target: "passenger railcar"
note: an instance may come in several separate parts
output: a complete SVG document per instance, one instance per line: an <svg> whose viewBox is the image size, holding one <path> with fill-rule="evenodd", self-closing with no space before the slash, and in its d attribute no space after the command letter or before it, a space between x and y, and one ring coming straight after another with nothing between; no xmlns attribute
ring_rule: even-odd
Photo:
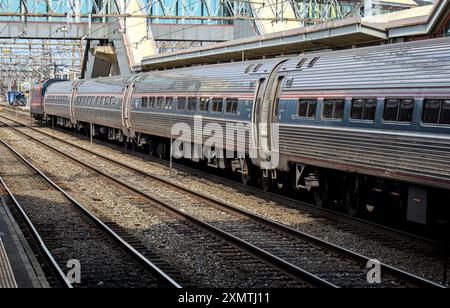
<svg viewBox="0 0 450 308"><path fill-rule="evenodd" d="M192 158L197 161L201 160L216 168L229 169L240 174L243 182L261 186L265 190L290 188L312 192L317 205L336 204L343 205L352 216L364 209L374 211L389 204L410 221L426 224L432 217L448 217L448 205L450 186L450 38L439 39L340 51L305 54L294 57L230 63L161 71L121 77L103 78L51 85L45 99L45 115L60 124L84 130L93 122L95 134L102 134L111 139L146 148L150 153L163 157L168 155L171 138L178 137L173 128L178 123L184 123L193 133L183 140L195 146L189 147L189 155L208 141L209 135L203 133L212 127L232 125L235 133L245 135L244 142L209 147L210 156ZM224 152L233 152L232 157L227 157Z"/></svg>
<svg viewBox="0 0 450 308"><path fill-rule="evenodd" d="M44 82L33 87L31 91L31 99L30 112L32 117L38 120L42 120L44 117L44 105L43 103L47 88L53 83L58 82L64 81L65 80L57 79L49 79Z"/></svg>

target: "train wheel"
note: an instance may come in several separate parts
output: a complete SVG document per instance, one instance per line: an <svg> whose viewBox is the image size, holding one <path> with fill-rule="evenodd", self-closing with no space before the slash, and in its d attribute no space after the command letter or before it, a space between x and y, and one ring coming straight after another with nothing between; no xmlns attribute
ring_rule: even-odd
<svg viewBox="0 0 450 308"><path fill-rule="evenodd" d="M251 181L250 172L245 172L247 173L241 173L241 180L242 184L247 186L250 185Z"/></svg>
<svg viewBox="0 0 450 308"><path fill-rule="evenodd" d="M272 178L269 176L264 176L264 171L261 170L261 176L260 174L261 184L261 188L266 192L268 192L272 190L273 182Z"/></svg>
<svg viewBox="0 0 450 308"><path fill-rule="evenodd" d="M360 199L359 192L354 190L352 187L348 188L347 188L344 194L344 204L346 211L349 215L353 217L357 216L360 212L360 203L361 205Z"/></svg>
<svg viewBox="0 0 450 308"><path fill-rule="evenodd" d="M315 204L320 207L325 207L328 205L329 201L329 195L328 184L326 180L325 180L319 188L314 189L313 193Z"/></svg>
<svg viewBox="0 0 450 308"><path fill-rule="evenodd" d="M279 172L275 184L276 188L278 192L283 192L287 191L288 187L288 177L286 173L283 173Z"/></svg>
<svg viewBox="0 0 450 308"><path fill-rule="evenodd" d="M245 186L251 185L252 179L252 171L251 164L248 163L247 160L244 160L242 168L244 169L242 170L241 171L241 180L242 184L247 185Z"/></svg>
<svg viewBox="0 0 450 308"><path fill-rule="evenodd" d="M155 146L154 142L150 141L149 141L147 145L147 152L149 156L155 156Z"/></svg>
<svg viewBox="0 0 450 308"><path fill-rule="evenodd" d="M163 159L165 158L165 146L163 142L159 142L157 148L157 156L158 158Z"/></svg>

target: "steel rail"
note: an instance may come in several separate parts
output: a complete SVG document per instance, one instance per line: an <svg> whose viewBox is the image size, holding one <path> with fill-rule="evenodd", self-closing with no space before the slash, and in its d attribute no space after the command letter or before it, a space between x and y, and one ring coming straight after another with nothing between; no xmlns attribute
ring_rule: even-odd
<svg viewBox="0 0 450 308"><path fill-rule="evenodd" d="M114 160L104 155L85 148L41 131L27 125L27 128L52 138L67 145L69 145L105 160L108 162L161 182L200 198L208 202L213 203L217 207L263 224L272 229L277 230L295 238L310 241L327 249L342 254L359 262L368 262L373 259L349 250L341 246L336 245L292 228L243 209L239 208L232 204L196 191L165 178L136 168L127 164ZM386 264L380 262L381 270L384 272L403 279L408 282L421 287L432 287L443 288L444 286ZM5 123L10 127L48 147L49 146L38 139L22 132L16 128ZM110 178L112 177L97 169L97 171ZM66 154L50 146L53 149L66 156ZM119 180L113 179L123 184L125 183ZM148 196L145 192L139 192L144 194ZM150 196L153 200L156 197ZM94 167L87 165L91 169Z"/></svg>
<svg viewBox="0 0 450 308"><path fill-rule="evenodd" d="M236 187L246 192L266 196L268 200L279 202L287 205L296 207L303 206L319 212L331 218L343 219L359 225L372 228L377 232L383 232L390 233L395 236L400 236L408 240L421 241L423 244L438 247L445 249L448 244L391 227L346 214L332 209L320 207L316 205L303 201L298 200L272 192L268 192L261 189L242 184L236 181L228 179L222 176L216 175L181 164L173 163L173 166L182 171L196 173L206 178L210 178L230 185ZM143 159L148 159L154 162L162 164L169 168L169 164L166 160L153 157L149 157L148 155L131 151L110 143L94 140L97 144L104 145L106 144L111 147L126 154L134 155ZM49 136L76 147L77 145L59 138L44 131L40 130L11 118L0 115L9 120L26 126L31 129L43 134ZM10 112L14 112L18 115L26 117L29 121L29 114L19 110L15 111L8 107L5 108ZM55 127L55 130L75 136L81 139L85 139L85 136L64 130L60 130Z"/></svg>
<svg viewBox="0 0 450 308"><path fill-rule="evenodd" d="M24 220L32 235L36 241L40 249L44 256L47 260L54 273L56 274L56 278L59 280L63 287L68 288L73 288L72 284L69 281L59 265L57 263L50 251L35 227L19 202L15 196L0 175L0 181L5 190L17 209ZM0 141L3 145L3 140Z"/></svg>
<svg viewBox="0 0 450 308"><path fill-rule="evenodd" d="M115 178L103 171L87 163L75 158L68 154L34 137L29 135L14 127L2 121L0 121L12 129L18 132L24 136L38 143L56 153L96 173L101 175L111 182L115 183L157 204L161 208L174 215L188 221L192 224L232 244L242 250L252 255L273 267L285 273L311 285L316 287L335 288L339 287L297 266L286 261L281 258L231 234L197 218L176 208L165 201L146 193L119 179Z"/></svg>
<svg viewBox="0 0 450 308"><path fill-rule="evenodd" d="M154 274L156 278L162 280L170 286L176 288L181 288L181 286L165 273L124 240L115 232L72 197L52 180L48 176L35 166L22 155L14 149L7 143L4 140L0 139L0 143L7 147L11 152L33 170L42 178L62 194L82 213L99 227L111 238L122 247L133 257L144 265L149 270ZM30 220L28 218L28 223L32 224ZM34 232L37 232L35 228L33 226ZM2 181L4 183L3 178Z"/></svg>

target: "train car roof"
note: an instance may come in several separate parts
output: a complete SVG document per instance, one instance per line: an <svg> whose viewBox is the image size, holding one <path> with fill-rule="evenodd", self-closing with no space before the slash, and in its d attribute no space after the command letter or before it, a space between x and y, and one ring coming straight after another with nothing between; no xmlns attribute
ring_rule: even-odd
<svg viewBox="0 0 450 308"><path fill-rule="evenodd" d="M127 75L123 76L119 76L107 77L91 79L86 79L77 81L77 89L78 89L77 93L82 94L120 94L124 92L124 88L128 80L130 79L131 75Z"/></svg>
<svg viewBox="0 0 450 308"><path fill-rule="evenodd" d="M49 94L71 94L72 92L72 81L63 81L59 82L54 82L48 85L47 92Z"/></svg>
<svg viewBox="0 0 450 308"><path fill-rule="evenodd" d="M324 90L399 88L450 87L450 38L428 40L354 49L330 52L311 53L292 58L284 64L282 71L287 72L290 86L284 90L293 91Z"/></svg>
<svg viewBox="0 0 450 308"><path fill-rule="evenodd" d="M254 92L257 80L264 77L267 78L277 64L283 60L282 58L252 61L227 63L223 64L209 65L177 69L161 71L157 71L141 74L139 80L136 84L136 93L179 93L196 95L200 93L223 93L238 92L236 93Z"/></svg>

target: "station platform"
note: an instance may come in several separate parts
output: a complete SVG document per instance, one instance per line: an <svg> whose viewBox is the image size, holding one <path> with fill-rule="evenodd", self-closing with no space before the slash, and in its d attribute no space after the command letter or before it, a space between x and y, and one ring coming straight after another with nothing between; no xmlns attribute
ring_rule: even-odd
<svg viewBox="0 0 450 308"><path fill-rule="evenodd" d="M33 252L29 246L25 238L6 203L3 195L0 199L0 288L50 288L43 271Z"/></svg>
<svg viewBox="0 0 450 308"><path fill-rule="evenodd" d="M5 102L0 102L0 108L4 108L5 109L14 111L25 112L29 113L30 111L30 107L28 106L12 106Z"/></svg>

